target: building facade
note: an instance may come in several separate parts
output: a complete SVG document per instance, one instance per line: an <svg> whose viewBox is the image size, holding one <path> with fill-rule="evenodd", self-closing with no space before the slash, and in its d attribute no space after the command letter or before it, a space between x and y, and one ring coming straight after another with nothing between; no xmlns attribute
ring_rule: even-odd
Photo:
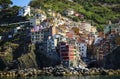
<svg viewBox="0 0 120 79"><path fill-rule="evenodd" d="M57 41L58 40L54 38L50 36L49 35L47 42L47 50L48 54L50 52L56 52Z"/></svg>
<svg viewBox="0 0 120 79"><path fill-rule="evenodd" d="M38 43L43 41L44 39L44 30L39 28L41 27L39 26L35 26L35 27L31 29L31 42L34 43Z"/></svg>
<svg viewBox="0 0 120 79"><path fill-rule="evenodd" d="M79 42L78 44L79 52L80 56L85 57L87 57L87 44L85 43Z"/></svg>
<svg viewBox="0 0 120 79"><path fill-rule="evenodd" d="M18 16L24 16L29 15L30 17L30 6L25 6L21 8L20 7L18 14Z"/></svg>
<svg viewBox="0 0 120 79"><path fill-rule="evenodd" d="M63 66L68 67L77 67L78 65L76 58L76 50L74 46L75 45L70 45L65 42L60 42L59 45L59 50L60 56L61 64L63 64Z"/></svg>
<svg viewBox="0 0 120 79"><path fill-rule="evenodd" d="M32 26L36 26L41 24L42 21L43 23L44 19L45 21L47 17L45 16L47 15L41 14L36 13L34 17L30 19L30 25Z"/></svg>

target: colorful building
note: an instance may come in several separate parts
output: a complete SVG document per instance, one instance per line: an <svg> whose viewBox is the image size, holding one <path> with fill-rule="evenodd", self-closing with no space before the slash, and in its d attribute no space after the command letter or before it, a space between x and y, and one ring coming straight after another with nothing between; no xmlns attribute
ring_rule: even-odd
<svg viewBox="0 0 120 79"><path fill-rule="evenodd" d="M68 44L65 42L60 42L59 45L59 49L61 64L62 62L63 66L68 67L77 67L78 65L76 57L77 58L76 54L77 55L76 51L77 53L75 46L73 45Z"/></svg>

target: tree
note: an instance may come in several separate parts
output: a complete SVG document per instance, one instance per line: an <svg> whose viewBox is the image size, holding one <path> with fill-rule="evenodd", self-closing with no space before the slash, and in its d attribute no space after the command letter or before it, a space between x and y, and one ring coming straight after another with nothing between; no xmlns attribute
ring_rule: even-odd
<svg viewBox="0 0 120 79"><path fill-rule="evenodd" d="M0 0L0 7L3 9L5 9L9 7L10 5L11 3L12 5L12 1L10 0Z"/></svg>
<svg viewBox="0 0 120 79"><path fill-rule="evenodd" d="M18 12L20 8L19 6L13 6L12 5L11 10L13 16L17 16L18 14Z"/></svg>

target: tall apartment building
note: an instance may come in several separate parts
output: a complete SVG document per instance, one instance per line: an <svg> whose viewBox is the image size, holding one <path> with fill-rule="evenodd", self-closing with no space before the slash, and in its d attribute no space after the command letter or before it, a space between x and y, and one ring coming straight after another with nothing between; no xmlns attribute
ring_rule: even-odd
<svg viewBox="0 0 120 79"><path fill-rule="evenodd" d="M76 50L74 46L75 45L70 45L65 42L60 42L59 45L59 49L61 64L62 62L63 66L68 67L77 67L78 65L78 63L76 62L78 62L76 58L77 54L76 56L77 52L76 54Z"/></svg>
<svg viewBox="0 0 120 79"><path fill-rule="evenodd" d="M39 28L41 27L39 26L35 26L35 27L31 29L31 42L34 43L38 43L43 41L44 39L44 30Z"/></svg>

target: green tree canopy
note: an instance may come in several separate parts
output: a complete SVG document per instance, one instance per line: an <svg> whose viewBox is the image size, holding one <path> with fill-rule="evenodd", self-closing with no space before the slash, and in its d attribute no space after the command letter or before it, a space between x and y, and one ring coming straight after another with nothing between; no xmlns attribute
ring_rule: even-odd
<svg viewBox="0 0 120 79"><path fill-rule="evenodd" d="M12 5L12 1L10 0L0 0L0 7L3 9L8 8L11 3Z"/></svg>

